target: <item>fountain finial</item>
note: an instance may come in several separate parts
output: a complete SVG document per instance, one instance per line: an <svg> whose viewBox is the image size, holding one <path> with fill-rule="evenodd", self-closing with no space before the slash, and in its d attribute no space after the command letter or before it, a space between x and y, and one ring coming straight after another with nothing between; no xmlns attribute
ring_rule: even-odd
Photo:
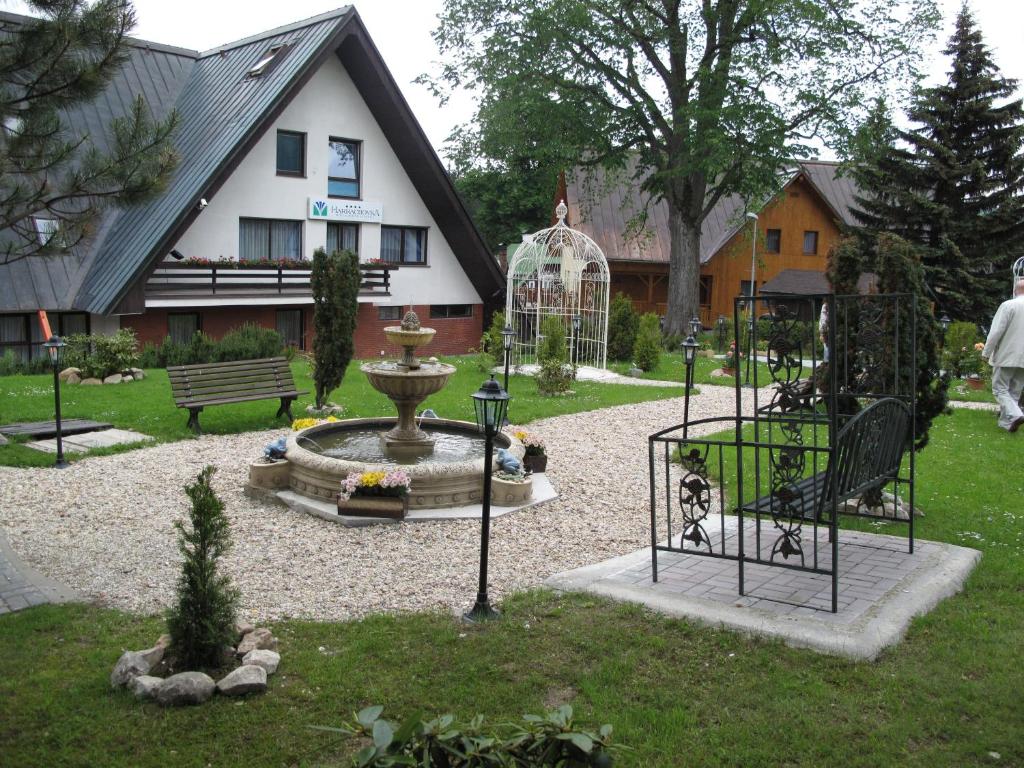
<svg viewBox="0 0 1024 768"><path fill-rule="evenodd" d="M421 326L418 316L414 311L411 310L406 313L401 322L401 328L405 331L419 331Z"/></svg>
<svg viewBox="0 0 1024 768"><path fill-rule="evenodd" d="M561 223L564 224L568 211L568 209L563 198L559 203L557 207L555 212L560 224Z"/></svg>

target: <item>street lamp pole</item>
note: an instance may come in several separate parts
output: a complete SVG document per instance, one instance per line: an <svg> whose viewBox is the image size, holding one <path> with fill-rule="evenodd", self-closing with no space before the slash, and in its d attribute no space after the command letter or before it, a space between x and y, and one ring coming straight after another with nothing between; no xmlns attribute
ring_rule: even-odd
<svg viewBox="0 0 1024 768"><path fill-rule="evenodd" d="M510 358L513 341L516 334L510 324L506 324L501 332L502 336L502 341L504 352L504 388L507 393L509 386L509 376Z"/></svg>
<svg viewBox="0 0 1024 768"><path fill-rule="evenodd" d="M573 339L571 351L571 361L574 366L578 363L578 344L581 327L581 317L579 314L575 314L572 318L571 322L573 333Z"/></svg>
<svg viewBox="0 0 1024 768"><path fill-rule="evenodd" d="M52 366L54 381L56 450L56 458L55 467L61 469L69 466L63 454L61 412L60 381L59 377L65 344L61 338L54 335L41 345L47 350Z"/></svg>
<svg viewBox="0 0 1024 768"><path fill-rule="evenodd" d="M681 344L685 369L684 415L684 439L688 433L689 409L690 396L693 383L693 368L699 343L695 340L693 332Z"/></svg>
<svg viewBox="0 0 1024 768"><path fill-rule="evenodd" d="M494 380L493 373L491 378L482 384L478 391L472 394L477 425L485 436L485 446L481 535L478 592L474 606L464 617L467 621L478 622L496 618L499 614L490 604L488 593L488 563L489 545L493 441L503 421L509 398L508 393Z"/></svg>
<svg viewBox="0 0 1024 768"><path fill-rule="evenodd" d="M753 337L753 331L755 308L754 302L756 269L756 251L758 215L749 211L745 216L753 222L752 251L749 290L749 301L748 306L749 310L748 327L747 360L744 386L750 386L750 366L754 346Z"/></svg>

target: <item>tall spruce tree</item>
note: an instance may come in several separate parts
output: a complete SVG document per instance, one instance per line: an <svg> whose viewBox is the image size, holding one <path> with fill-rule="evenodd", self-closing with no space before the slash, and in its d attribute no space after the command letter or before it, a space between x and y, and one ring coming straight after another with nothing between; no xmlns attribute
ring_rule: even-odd
<svg viewBox="0 0 1024 768"><path fill-rule="evenodd" d="M314 252L311 274L311 288L314 304L313 378L315 385L316 408L323 408L331 392L341 384L348 366L354 354L354 339L358 310L358 296L362 279L357 255L347 250L328 254L322 247Z"/></svg>
<svg viewBox="0 0 1024 768"><path fill-rule="evenodd" d="M865 228L874 232L888 231L921 247L925 278L941 310L960 320L991 316L1006 293L1008 272L1013 260L1024 252L1020 244L1024 231L1024 113L1020 97L1015 99L1016 81L1002 77L966 5L961 8L954 33L943 53L953 57L947 83L920 91L907 115L916 127L905 131L892 129L883 103L879 103L860 133L862 153L853 172L864 194L856 199L861 210L855 214Z"/></svg>

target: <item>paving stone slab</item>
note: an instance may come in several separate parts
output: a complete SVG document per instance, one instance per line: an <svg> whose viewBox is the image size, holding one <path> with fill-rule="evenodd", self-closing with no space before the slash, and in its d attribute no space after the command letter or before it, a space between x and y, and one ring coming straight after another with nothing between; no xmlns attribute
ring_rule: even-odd
<svg viewBox="0 0 1024 768"><path fill-rule="evenodd" d="M40 422L18 423L0 426L0 434L13 435L24 435L37 438L47 438L56 436L56 426L54 421ZM61 427L62 435L67 436L82 433L110 429L113 424L81 419L62 419Z"/></svg>
<svg viewBox="0 0 1024 768"><path fill-rule="evenodd" d="M84 452L96 448L103 448L145 441L154 439L150 436L129 430L113 429L85 433L63 438L63 448L65 452ZM56 453L56 438L25 443L28 447L49 453Z"/></svg>
<svg viewBox="0 0 1024 768"><path fill-rule="evenodd" d="M685 617L706 625L780 639L793 646L856 659L874 659L884 649L901 641L912 618L930 611L940 601L958 592L982 555L976 550L939 542L915 540L915 554L906 552L906 538L850 531L839 532L839 604L837 613L831 613L831 577L749 563L745 566L746 595L739 596L736 561L672 552L658 552L659 582L651 581L651 548L549 577L545 583L556 590L589 592L619 600L640 603L662 614ZM884 547L885 557L876 563L844 561L844 551L869 547ZM727 539L736 535L737 524L735 518L727 520ZM856 588L846 592L847 579L856 578Z"/></svg>

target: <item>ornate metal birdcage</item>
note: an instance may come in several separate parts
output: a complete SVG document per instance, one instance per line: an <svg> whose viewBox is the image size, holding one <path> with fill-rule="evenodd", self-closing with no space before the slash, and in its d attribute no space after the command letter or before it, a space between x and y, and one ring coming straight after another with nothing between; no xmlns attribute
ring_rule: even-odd
<svg viewBox="0 0 1024 768"><path fill-rule="evenodd" d="M1011 296L1013 296L1013 291L1018 282L1024 279L1024 255L1015 261L1012 268L1013 281L1011 285Z"/></svg>
<svg viewBox="0 0 1024 768"><path fill-rule="evenodd" d="M542 332L541 325L546 316L556 316L562 321L569 344L570 362L582 366L606 368L607 329L609 300L609 269L603 253L592 239L565 224L567 208L563 200L556 208L557 225L526 236L510 260L507 277L506 320L515 332L511 353L512 365L535 364Z"/></svg>

